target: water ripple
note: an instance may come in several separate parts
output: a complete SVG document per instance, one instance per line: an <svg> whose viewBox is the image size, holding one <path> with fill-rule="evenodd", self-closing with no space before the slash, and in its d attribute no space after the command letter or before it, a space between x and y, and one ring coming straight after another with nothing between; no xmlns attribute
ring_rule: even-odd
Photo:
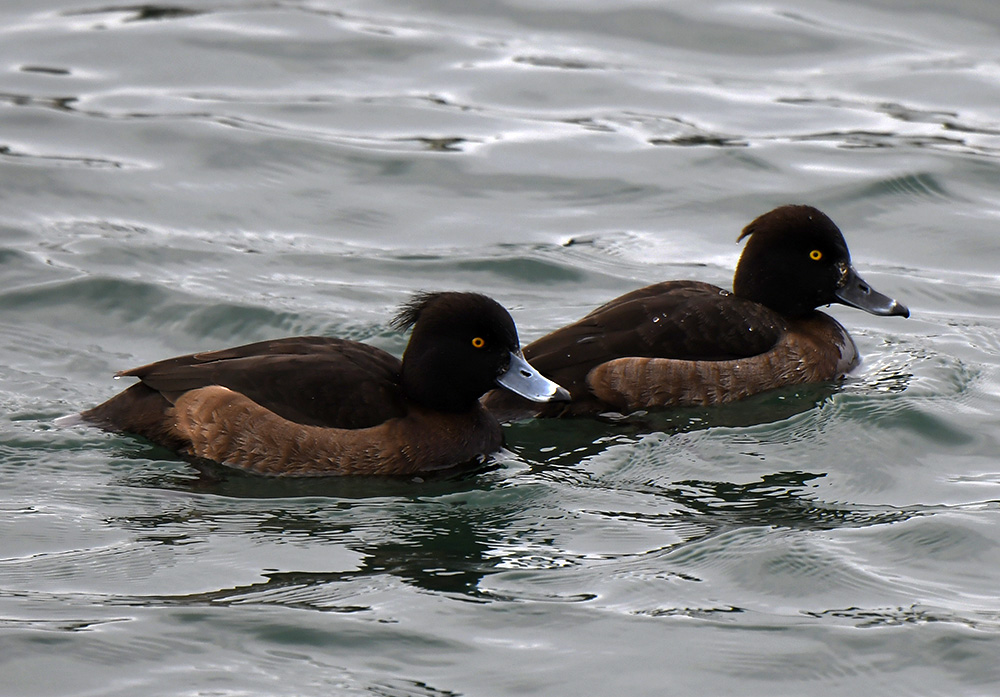
<svg viewBox="0 0 1000 697"><path fill-rule="evenodd" d="M95 29L106 29L115 24L125 24L135 22L172 20L198 16L205 12L186 7L148 4L141 5L116 5L94 8L62 11L62 16L69 17L83 17L100 16L90 28Z"/></svg>
<svg viewBox="0 0 1000 697"><path fill-rule="evenodd" d="M949 623L963 625L971 629L993 633L1000 633L1000 612L996 611L970 613L964 616L947 608L914 605L907 607L885 608L863 608L853 607L803 613L816 618L863 629L891 627L937 623Z"/></svg>
<svg viewBox="0 0 1000 697"><path fill-rule="evenodd" d="M31 164L40 162L55 166L78 166L88 168L138 169L145 166L138 163L129 163L122 161L100 158L96 157L30 153L17 150L11 146L5 145L0 145L0 160L8 159L16 163Z"/></svg>

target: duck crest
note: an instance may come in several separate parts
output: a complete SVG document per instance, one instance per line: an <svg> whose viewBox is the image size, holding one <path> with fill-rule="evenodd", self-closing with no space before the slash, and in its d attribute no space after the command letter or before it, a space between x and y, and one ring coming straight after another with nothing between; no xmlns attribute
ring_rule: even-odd
<svg viewBox="0 0 1000 697"><path fill-rule="evenodd" d="M785 205L759 216L743 229L737 240L746 241L734 275L733 293L699 281L665 281L635 290L598 307L576 322L551 332L525 347L524 354L546 376L569 388L573 397L569 405L527 405L495 390L483 400L493 412L509 419L532 415L551 416L596 414L649 408L722 404L772 389L795 384L837 380L858 363L857 349L843 325L816 308L837 302L880 316L909 316L909 309L875 290L856 273L842 232L827 215L809 205Z"/></svg>
<svg viewBox="0 0 1000 697"><path fill-rule="evenodd" d="M805 205L785 205L761 215L744 228L737 241L748 238L736 268L733 284L734 294L766 306L786 316L804 316L819 306L837 302L833 292L842 283L843 271L851 265L850 253L840 230L830 218L816 208Z"/></svg>
<svg viewBox="0 0 1000 697"><path fill-rule="evenodd" d="M534 401L570 398L567 391L543 377L522 358L512 317L500 304L478 293L420 293L407 302L391 322L400 329L413 328L402 361L372 345L328 337L290 337L167 359L121 373L140 381L102 404L82 412L81 418L105 429L135 433L188 456L210 460L260 474L291 476L319 476L335 474L406 474L458 466L492 453L503 443L499 423L477 401L482 394L497 385Z"/></svg>
<svg viewBox="0 0 1000 697"><path fill-rule="evenodd" d="M402 360L402 383L407 394L416 402L428 407L451 413L466 410L493 386L497 376L507 368L511 352L520 351L516 329L506 310L489 297L475 293L445 292L422 292L405 304L393 320L393 326L402 329L412 325L412 333Z"/></svg>
<svg viewBox="0 0 1000 697"><path fill-rule="evenodd" d="M447 294L443 292L433 292L423 291L415 294L408 301L401 305L397 313L390 321L390 326L400 331L404 331L414 326L417 322L421 314L427 307Z"/></svg>

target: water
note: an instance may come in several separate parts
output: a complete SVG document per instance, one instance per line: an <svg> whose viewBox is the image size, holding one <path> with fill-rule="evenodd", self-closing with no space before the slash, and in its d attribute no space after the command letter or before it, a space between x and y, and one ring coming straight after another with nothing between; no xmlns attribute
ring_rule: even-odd
<svg viewBox="0 0 1000 697"><path fill-rule="evenodd" d="M133 5L72 0L7 0L0 11L0 693L7 695L799 695L990 695L1000 691L1000 462L1000 192L1000 11L993 0L941 3L883 0L606 2L286 1ZM394 307L418 289L481 289L511 308L526 342L625 291L661 279L690 278L728 285L739 250L735 236L752 217L784 202L813 203L842 226L863 277L913 310L911 319L878 318L840 306L831 310L853 333L865 362L843 385L774 393L723 409L661 414L613 425L591 421L529 422L506 428L509 447L487 471L445 480L278 483L235 475L216 482L141 441L86 429L54 430L52 419L103 400L121 388L113 372L170 355L295 334L322 333L364 340L398 353L406 341L387 326Z"/></svg>

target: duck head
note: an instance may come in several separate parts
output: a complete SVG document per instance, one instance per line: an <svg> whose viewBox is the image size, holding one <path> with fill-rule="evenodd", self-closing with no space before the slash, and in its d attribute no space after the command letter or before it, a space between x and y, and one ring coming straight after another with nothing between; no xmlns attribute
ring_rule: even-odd
<svg viewBox="0 0 1000 697"><path fill-rule="evenodd" d="M909 310L894 300L876 291L860 277L851 262L850 254L842 233L830 218L816 208L802 205L786 205L759 216L744 229L738 239L749 238L738 263L733 286L736 295L762 304L785 315L802 316L823 305L838 303L861 309L876 315L895 315L909 317Z"/></svg>
<svg viewBox="0 0 1000 697"><path fill-rule="evenodd" d="M402 360L402 384L406 396L425 406L442 411L461 411L471 408L483 394L499 385L525 398L538 402L570 399L567 390L539 374L522 356L515 325L508 312L491 298L477 293L439 292L418 294L402 307L392 323L400 331L412 326L413 330Z"/></svg>

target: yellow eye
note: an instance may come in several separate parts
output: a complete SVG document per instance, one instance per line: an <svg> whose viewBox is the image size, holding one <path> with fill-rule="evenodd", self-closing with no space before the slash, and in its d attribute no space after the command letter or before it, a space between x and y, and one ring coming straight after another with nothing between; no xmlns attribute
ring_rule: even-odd
<svg viewBox="0 0 1000 697"><path fill-rule="evenodd" d="M814 248L809 254L810 259L817 261L822 258L823 254L820 250Z"/></svg>
<svg viewBox="0 0 1000 697"><path fill-rule="evenodd" d="M473 347L478 349L484 347L485 343L483 338L477 336L472 339L472 343Z"/></svg>

